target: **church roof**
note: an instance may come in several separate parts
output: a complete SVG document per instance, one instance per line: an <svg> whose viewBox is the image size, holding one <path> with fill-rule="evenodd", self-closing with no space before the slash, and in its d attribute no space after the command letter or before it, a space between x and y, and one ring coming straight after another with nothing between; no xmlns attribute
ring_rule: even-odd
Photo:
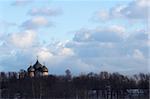
<svg viewBox="0 0 150 99"><path fill-rule="evenodd" d="M31 64L30 67L26 70L29 72L48 72L48 68L44 65L43 65L37 60L35 64L32 66Z"/></svg>
<svg viewBox="0 0 150 99"><path fill-rule="evenodd" d="M38 69L44 67L39 63L38 59L35 64L34 63L33 68Z"/></svg>
<svg viewBox="0 0 150 99"><path fill-rule="evenodd" d="M28 69L28 71L33 72L36 70L32 67L34 66L30 66Z"/></svg>
<svg viewBox="0 0 150 99"><path fill-rule="evenodd" d="M45 66L43 66L42 69L43 72L48 72L48 68Z"/></svg>

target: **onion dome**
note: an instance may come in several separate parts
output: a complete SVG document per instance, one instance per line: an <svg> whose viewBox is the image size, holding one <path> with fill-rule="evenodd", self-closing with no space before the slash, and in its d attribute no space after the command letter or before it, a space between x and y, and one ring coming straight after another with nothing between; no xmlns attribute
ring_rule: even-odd
<svg viewBox="0 0 150 99"><path fill-rule="evenodd" d="M38 59L37 61L33 66L34 69L38 69L44 67L39 63Z"/></svg>
<svg viewBox="0 0 150 99"><path fill-rule="evenodd" d="M43 72L48 72L48 68L45 66L43 66L42 69Z"/></svg>
<svg viewBox="0 0 150 99"><path fill-rule="evenodd" d="M34 72L36 70L32 67L34 66L30 66L27 70L29 71L27 72Z"/></svg>

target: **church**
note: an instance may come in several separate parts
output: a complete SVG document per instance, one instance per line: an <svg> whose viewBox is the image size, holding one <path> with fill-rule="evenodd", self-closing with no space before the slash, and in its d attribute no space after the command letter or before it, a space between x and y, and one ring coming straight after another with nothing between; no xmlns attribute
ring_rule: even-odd
<svg viewBox="0 0 150 99"><path fill-rule="evenodd" d="M48 68L44 65L41 64L38 60L38 58L36 62L33 66L31 64L27 70L28 74L29 77L33 77L46 76L48 75Z"/></svg>

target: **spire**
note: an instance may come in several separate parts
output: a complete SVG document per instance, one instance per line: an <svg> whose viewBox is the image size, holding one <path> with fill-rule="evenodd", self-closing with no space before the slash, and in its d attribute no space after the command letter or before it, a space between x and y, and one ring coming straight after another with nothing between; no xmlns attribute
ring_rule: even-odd
<svg viewBox="0 0 150 99"><path fill-rule="evenodd" d="M37 60L35 64L32 66L36 69L37 69L41 67L42 67L42 66L38 60L38 56L37 55Z"/></svg>
<svg viewBox="0 0 150 99"><path fill-rule="evenodd" d="M44 67L45 66L45 62L43 62Z"/></svg>
<svg viewBox="0 0 150 99"><path fill-rule="evenodd" d="M36 58L37 56L37 60L36 62L38 65L39 61L38 58L39 60L39 56L37 54Z"/></svg>
<svg viewBox="0 0 150 99"><path fill-rule="evenodd" d="M37 54L37 62L39 57Z"/></svg>

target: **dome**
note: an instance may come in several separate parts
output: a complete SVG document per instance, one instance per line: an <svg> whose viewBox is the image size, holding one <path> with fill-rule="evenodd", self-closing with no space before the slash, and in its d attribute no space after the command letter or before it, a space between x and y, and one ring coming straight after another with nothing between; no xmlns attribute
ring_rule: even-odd
<svg viewBox="0 0 150 99"><path fill-rule="evenodd" d="M43 67L42 66L39 62L38 59L37 61L33 66L34 69L38 69Z"/></svg>
<svg viewBox="0 0 150 99"><path fill-rule="evenodd" d="M48 68L45 66L43 66L42 71L44 72L48 72Z"/></svg>
<svg viewBox="0 0 150 99"><path fill-rule="evenodd" d="M30 66L28 69L29 72L34 72L36 70L32 67L34 66Z"/></svg>

